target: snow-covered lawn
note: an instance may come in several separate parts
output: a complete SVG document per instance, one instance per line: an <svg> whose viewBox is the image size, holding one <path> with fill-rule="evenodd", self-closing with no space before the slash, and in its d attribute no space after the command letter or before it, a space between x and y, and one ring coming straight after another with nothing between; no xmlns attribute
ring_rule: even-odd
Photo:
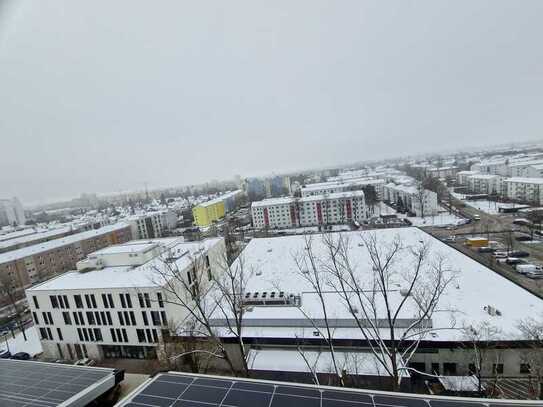
<svg viewBox="0 0 543 407"><path fill-rule="evenodd" d="M459 225L465 222L464 219L454 214L455 213L451 214L447 211L444 208L440 207L438 214L434 216L425 216L424 219L420 217L408 217L403 214L398 214L398 218L406 218L411 222L413 226L438 226Z"/></svg>
<svg viewBox="0 0 543 407"><path fill-rule="evenodd" d="M25 341L22 333L20 332L15 335L14 339L10 333L5 336L0 338L0 349L5 351L6 347L6 340L7 340L11 354L14 354L18 352L24 352L28 353L33 356L42 352L42 348L38 332L35 326L29 326L25 331L27 337L27 341Z"/></svg>
<svg viewBox="0 0 543 407"><path fill-rule="evenodd" d="M512 203L505 203L487 200L483 199L479 200L466 200L464 194L452 193L453 196L460 200L467 205L479 210L488 214L495 215L500 213L499 210L500 207L505 208L512 208L520 205Z"/></svg>

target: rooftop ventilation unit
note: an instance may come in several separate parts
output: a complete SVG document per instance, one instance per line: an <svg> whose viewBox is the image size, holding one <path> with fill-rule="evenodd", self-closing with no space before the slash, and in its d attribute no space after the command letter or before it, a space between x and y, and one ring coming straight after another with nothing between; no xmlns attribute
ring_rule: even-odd
<svg viewBox="0 0 543 407"><path fill-rule="evenodd" d="M242 302L244 305L255 306L294 306L299 307L301 304L301 296L290 293L291 294L286 294L282 291L265 291L261 292L247 292L243 294Z"/></svg>

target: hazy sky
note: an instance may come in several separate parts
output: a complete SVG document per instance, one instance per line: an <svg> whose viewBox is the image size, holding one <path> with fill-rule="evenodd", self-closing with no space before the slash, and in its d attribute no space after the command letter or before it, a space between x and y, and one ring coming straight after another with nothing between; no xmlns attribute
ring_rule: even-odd
<svg viewBox="0 0 543 407"><path fill-rule="evenodd" d="M247 176L421 152L543 138L543 1L364 1L360 0L210 1L46 1L0 1L0 196L18 196L26 203L80 195L84 192L104 192L151 187L188 184L240 175Z"/></svg>

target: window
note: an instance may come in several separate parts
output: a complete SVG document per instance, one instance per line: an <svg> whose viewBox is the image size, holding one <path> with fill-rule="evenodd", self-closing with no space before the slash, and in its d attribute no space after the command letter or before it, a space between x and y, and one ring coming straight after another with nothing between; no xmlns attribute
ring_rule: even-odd
<svg viewBox="0 0 543 407"><path fill-rule="evenodd" d="M82 328L82 331L85 341L89 341L89 337L88 332L86 328Z"/></svg>
<svg viewBox="0 0 543 407"><path fill-rule="evenodd" d="M57 333L60 341L63 341L63 336L60 328L57 328Z"/></svg>
<svg viewBox="0 0 543 407"><path fill-rule="evenodd" d="M111 316L110 312L106 312L107 322L108 320L108 325L113 325Z"/></svg>
<svg viewBox="0 0 543 407"><path fill-rule="evenodd" d="M142 293L138 293L138 297L140 308L144 308L145 307L144 305L144 301Z"/></svg>
<svg viewBox="0 0 543 407"><path fill-rule="evenodd" d="M435 375L439 375L440 369L440 364L438 363L431 363L431 373Z"/></svg>
<svg viewBox="0 0 543 407"><path fill-rule="evenodd" d="M144 330L142 329L136 329L137 337L138 337L138 341L139 343L143 343L146 342Z"/></svg>
<svg viewBox="0 0 543 407"><path fill-rule="evenodd" d="M101 331L99 328L94 328L94 332L95 340L99 342L103 341L103 339Z"/></svg>
<svg viewBox="0 0 543 407"><path fill-rule="evenodd" d="M85 301L86 305L87 308L91 308L91 304L89 295L87 294L83 297L85 297Z"/></svg>
<svg viewBox="0 0 543 407"><path fill-rule="evenodd" d="M160 320L159 313L158 311L151 311L151 318L154 326L160 326L161 324Z"/></svg>
<svg viewBox="0 0 543 407"><path fill-rule="evenodd" d="M165 311L160 311L160 312L162 323L163 326L167 326L168 324L166 313Z"/></svg>
<svg viewBox="0 0 543 407"><path fill-rule="evenodd" d="M53 321L52 316L50 312L42 312L42 316L45 324L50 325L54 324L53 323Z"/></svg>
<svg viewBox="0 0 543 407"><path fill-rule="evenodd" d="M37 316L36 312L32 312L33 319L35 324L38 325L39 325L38 314Z"/></svg>
<svg viewBox="0 0 543 407"><path fill-rule="evenodd" d="M520 366L520 373L523 374L527 374L531 373L531 369L529 364L523 363L521 363Z"/></svg>
<svg viewBox="0 0 543 407"><path fill-rule="evenodd" d="M136 325L135 315L133 311L130 311L130 317L131 325Z"/></svg>
<svg viewBox="0 0 543 407"><path fill-rule="evenodd" d="M31 297L33 298L33 302L36 309L39 309L39 304L36 296Z"/></svg>
<svg viewBox="0 0 543 407"><path fill-rule="evenodd" d="M113 342L117 342L116 333L115 335L115 330L114 328L110 328L110 332L112 339Z"/></svg>
<svg viewBox="0 0 543 407"><path fill-rule="evenodd" d="M70 317L69 312L62 312L63 317L64 321L64 322L66 325L70 325L72 324L71 321Z"/></svg>
<svg viewBox="0 0 543 407"><path fill-rule="evenodd" d="M52 340L52 334L50 328L40 328L39 330L40 334L40 338L43 340Z"/></svg>
<svg viewBox="0 0 543 407"><path fill-rule="evenodd" d="M443 363L443 367L444 375L456 375L457 369L457 364L455 363Z"/></svg>
<svg viewBox="0 0 543 407"><path fill-rule="evenodd" d="M123 317L123 313L120 311L117 312L120 325L125 325L124 319Z"/></svg>
<svg viewBox="0 0 543 407"><path fill-rule="evenodd" d="M109 302L109 306L110 308L114 308L114 305L113 298L112 294L107 294L107 295Z"/></svg>
<svg viewBox="0 0 543 407"><path fill-rule="evenodd" d="M151 306L150 298L148 293L144 293L144 296L146 307L150 308Z"/></svg>
<svg viewBox="0 0 543 407"><path fill-rule="evenodd" d="M103 304L104 308L109 308L109 304L108 299L106 294L101 294Z"/></svg>
<svg viewBox="0 0 543 407"><path fill-rule="evenodd" d="M153 336L153 340L156 344L158 341L158 337L157 332L154 328L152 331Z"/></svg>
<svg viewBox="0 0 543 407"><path fill-rule="evenodd" d="M97 304L96 302L95 295L93 294L90 295L92 306L92 308L97 308Z"/></svg>
<svg viewBox="0 0 543 407"><path fill-rule="evenodd" d="M152 338L151 331L150 329L146 329L146 334L147 342L152 343Z"/></svg>
<svg viewBox="0 0 543 407"><path fill-rule="evenodd" d="M498 364L493 364L492 369L493 374L503 374L504 369L504 365L500 363Z"/></svg>
<svg viewBox="0 0 543 407"><path fill-rule="evenodd" d="M469 375L476 375L477 373L477 369L475 364L474 363L470 363L468 366L468 371Z"/></svg>
<svg viewBox="0 0 543 407"><path fill-rule="evenodd" d="M59 303L58 305L57 297L55 296L50 296L50 299L52 308L59 308Z"/></svg>
<svg viewBox="0 0 543 407"><path fill-rule="evenodd" d="M162 293L158 292L157 295L157 299L159 306L159 307L163 308L164 307L163 296L162 298Z"/></svg>
<svg viewBox="0 0 543 407"><path fill-rule="evenodd" d="M95 321L93 312L87 311L89 312L86 312L87 319L88 323L88 325L95 325Z"/></svg>
<svg viewBox="0 0 543 407"><path fill-rule="evenodd" d="M148 320L147 313L146 311L142 311L142 315L143 321L145 326L148 326L149 324Z"/></svg>
<svg viewBox="0 0 543 407"><path fill-rule="evenodd" d="M124 294L119 294L120 299L122 308L126 308L126 303L124 298Z"/></svg>
<svg viewBox="0 0 543 407"><path fill-rule="evenodd" d="M66 309L69 309L70 307L69 301L67 296L65 295L63 295L64 303Z"/></svg>
<svg viewBox="0 0 543 407"><path fill-rule="evenodd" d="M83 304L81 295L74 295L74 299L76 306L76 308L83 308Z"/></svg>
<svg viewBox="0 0 543 407"><path fill-rule="evenodd" d="M132 304L130 294L125 294L126 299L126 303L128 308L132 308Z"/></svg>

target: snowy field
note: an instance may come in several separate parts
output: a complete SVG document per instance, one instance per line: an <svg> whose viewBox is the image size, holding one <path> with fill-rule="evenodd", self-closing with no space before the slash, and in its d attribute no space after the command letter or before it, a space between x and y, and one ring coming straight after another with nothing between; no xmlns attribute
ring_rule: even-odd
<svg viewBox="0 0 543 407"><path fill-rule="evenodd" d="M456 198L462 200L462 202L469 206L486 213L492 215L500 214L499 209L500 207L505 208L512 208L520 205L512 203L502 203L483 199L479 200L465 200L466 195L457 193L451 193Z"/></svg>
<svg viewBox="0 0 543 407"><path fill-rule="evenodd" d="M463 224L466 220L454 214L455 213L451 214L447 211L444 208L440 207L438 214L434 216L425 216L424 219L420 217L408 217L403 214L398 214L398 218L406 218L411 222L413 226L443 226L454 225L454 226Z"/></svg>
<svg viewBox="0 0 543 407"><path fill-rule="evenodd" d="M42 348L38 332L35 326L29 326L25 331L27 337L27 341L25 341L22 333L20 332L15 335L14 339L10 333L0 338L0 349L5 351L6 347L6 339L8 343L9 349L12 355L18 352L24 352L29 353L32 357L42 352Z"/></svg>

